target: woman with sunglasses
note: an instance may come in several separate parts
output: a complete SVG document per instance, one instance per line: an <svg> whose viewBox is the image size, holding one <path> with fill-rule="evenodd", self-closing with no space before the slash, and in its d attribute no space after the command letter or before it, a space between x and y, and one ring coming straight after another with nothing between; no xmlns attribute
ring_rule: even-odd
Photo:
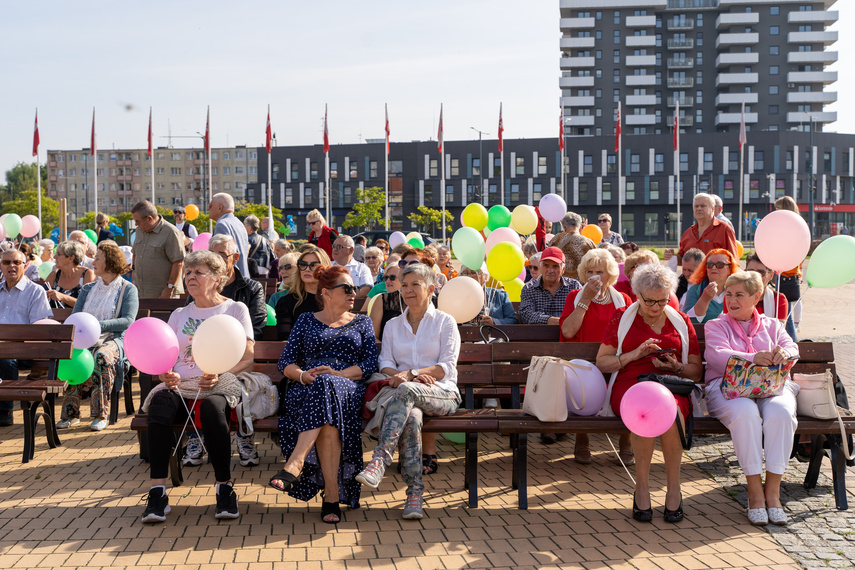
<svg viewBox="0 0 855 570"><path fill-rule="evenodd" d="M705 323L718 317L723 312L725 291L725 284L729 276L740 270L739 262L728 249L718 248L708 252L703 261L689 279L690 285L687 291L685 305L686 313L691 319L693 323Z"/></svg>
<svg viewBox="0 0 855 570"><path fill-rule="evenodd" d="M624 241L621 235L615 232L610 231L612 223L612 217L607 213L603 213L598 216L598 228L603 232L603 237L600 244L608 243L619 247Z"/></svg>
<svg viewBox="0 0 855 570"><path fill-rule="evenodd" d="M326 254L328 258L332 258L333 243L339 236L338 232L334 229L327 226L325 219L318 209L314 209L307 214L306 219L310 229L310 232L307 239L309 243L321 248Z"/></svg>
<svg viewBox="0 0 855 570"><path fill-rule="evenodd" d="M644 264L633 273L632 286L638 300L629 306L616 309L606 328L596 359L596 365L603 373L611 375L606 403L616 415L620 415L621 400L630 388L639 382L638 376L647 373L674 374L697 382L701 380L703 372L699 345L695 331L687 316L668 306L670 297L677 285L677 278L673 271L659 264ZM664 503L664 517L666 522L676 523L683 519L682 498L680 487L680 465L683 452L677 421L682 424L692 411L690 398L674 395L679 410L674 424L659 438L665 463L667 490ZM651 522L653 517L649 483L649 473L656 439L631 434L631 443L636 462L636 484L633 497L632 516L636 521Z"/></svg>
<svg viewBox="0 0 855 570"><path fill-rule="evenodd" d="M369 269L375 284L381 282L383 275L383 270L384 254L378 247L374 246L365 249L364 256L364 263Z"/></svg>
<svg viewBox="0 0 855 570"><path fill-rule="evenodd" d="M347 268L340 266L325 266L314 269L319 311L301 314L294 326L278 364L279 371L292 381L284 398L284 415L280 416L278 428L280 446L286 461L284 468L269 480L270 486L303 501L310 501L321 491L323 499L321 514L323 522L333 524L340 522L342 515L340 503L358 509L361 487L354 477L363 467L361 438L362 424L361 416L362 401L366 388L363 381L377 371L377 345L370 319L351 312L357 292Z"/></svg>
<svg viewBox="0 0 855 570"><path fill-rule="evenodd" d="M279 299L275 307L277 323L277 340L286 341L292 328L301 314L317 312L319 308L316 299L316 294L318 290L318 283L314 275L315 269L320 266L327 267L331 266L330 259L324 250L306 243L302 248L296 264L297 272L292 280L291 288L288 293Z"/></svg>
<svg viewBox="0 0 855 570"><path fill-rule="evenodd" d="M388 267L383 275L382 279L387 291L381 294L379 299L372 304L370 314L374 329L376 338L382 341L382 332L387 322L393 318L402 314L404 306L399 294L400 286L400 274L402 270L397 264Z"/></svg>
<svg viewBox="0 0 855 570"><path fill-rule="evenodd" d="M275 309L277 302L291 290L293 282L297 274L297 263L299 254L295 252L289 252L281 256L275 264L279 277L280 281L276 292L268 299L267 304Z"/></svg>

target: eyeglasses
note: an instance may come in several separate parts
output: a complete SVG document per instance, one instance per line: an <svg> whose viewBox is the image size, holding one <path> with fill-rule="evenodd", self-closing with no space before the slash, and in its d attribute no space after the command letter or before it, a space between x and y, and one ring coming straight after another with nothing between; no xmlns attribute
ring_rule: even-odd
<svg viewBox="0 0 855 570"><path fill-rule="evenodd" d="M349 246L342 245L338 244L334 244L332 247L337 250L349 249Z"/></svg>
<svg viewBox="0 0 855 570"><path fill-rule="evenodd" d="M309 222L309 225L312 226L316 224L321 223L321 220L317 220Z"/></svg>
<svg viewBox="0 0 855 570"><path fill-rule="evenodd" d="M383 275L385 276L381 279L385 282L387 281L391 281L393 282L397 279L397 275Z"/></svg>
<svg viewBox="0 0 855 570"><path fill-rule="evenodd" d="M643 301L646 306L651 307L655 305L663 306L667 305L670 299L668 298L657 300L646 299L643 295L638 295Z"/></svg>
<svg viewBox="0 0 855 570"><path fill-rule="evenodd" d="M7 265L12 265L19 266L23 265L23 262L19 260L3 260L1 265L9 266Z"/></svg>
<svg viewBox="0 0 855 570"><path fill-rule="evenodd" d="M366 256L364 257L367 261L367 259L379 259L379 256Z"/></svg>
<svg viewBox="0 0 855 570"><path fill-rule="evenodd" d="M280 269L289 270L294 266L288 262L280 267Z"/></svg>
<svg viewBox="0 0 855 570"><path fill-rule="evenodd" d="M313 270L320 265L319 261L308 263L301 260L297 262L297 267L302 271L308 269Z"/></svg>
<svg viewBox="0 0 855 570"><path fill-rule="evenodd" d="M398 261L398 266L402 268L408 267L406 265L418 263L420 262L417 260L404 261L403 259Z"/></svg>
<svg viewBox="0 0 855 570"><path fill-rule="evenodd" d="M341 288L346 295L350 295L354 294L359 290L357 286L346 283L341 284L337 285L330 288L331 290Z"/></svg>
<svg viewBox="0 0 855 570"><path fill-rule="evenodd" d="M610 220L603 218L605 219L600 219L599 218L598 223L606 223L610 222Z"/></svg>
<svg viewBox="0 0 855 570"><path fill-rule="evenodd" d="M729 266L730 264L731 263L721 262L707 262L705 266L709 269L714 268L718 269L722 269Z"/></svg>

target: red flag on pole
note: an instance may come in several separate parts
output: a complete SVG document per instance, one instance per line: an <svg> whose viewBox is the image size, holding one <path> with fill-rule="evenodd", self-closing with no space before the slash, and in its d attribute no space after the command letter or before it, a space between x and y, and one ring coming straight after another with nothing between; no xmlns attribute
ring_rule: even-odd
<svg viewBox="0 0 855 570"><path fill-rule="evenodd" d="M743 101L741 112L741 119L739 135L739 149L741 150L747 141L746 127L745 120L745 104Z"/></svg>
<svg viewBox="0 0 855 570"><path fill-rule="evenodd" d="M621 128L621 104L622 103L618 102L617 115L616 125L615 144L615 152L618 152L620 150Z"/></svg>
<svg viewBox="0 0 855 570"><path fill-rule="evenodd" d="M675 112L673 124L673 143L674 151L677 151L679 147L678 141L679 131L679 104L678 102Z"/></svg>
<svg viewBox="0 0 855 570"><path fill-rule="evenodd" d="M152 155L153 146L152 125L152 110L150 106L150 114L148 128L148 145L147 154L150 158Z"/></svg>
<svg viewBox="0 0 855 570"><path fill-rule="evenodd" d="M560 112L559 137L559 150L563 152L565 145L565 139L564 120L563 105Z"/></svg>
<svg viewBox="0 0 855 570"><path fill-rule="evenodd" d="M323 138L324 146L324 153L328 153L330 148L329 141L328 125L327 112L327 106L325 103L324 127L324 140Z"/></svg>
<svg viewBox="0 0 855 570"><path fill-rule="evenodd" d="M385 125L386 147L386 154L388 155L390 151L390 126L388 114L388 106L386 103L385 108Z"/></svg>
<svg viewBox="0 0 855 570"><path fill-rule="evenodd" d="M272 132L270 118L270 110L268 105L268 111L266 127L266 140L265 147L268 154L270 154L272 147Z"/></svg>
<svg viewBox="0 0 855 570"><path fill-rule="evenodd" d="M503 152L503 130L502 107L502 103L500 103L500 111L498 127L498 148L499 152Z"/></svg>
<svg viewBox="0 0 855 570"><path fill-rule="evenodd" d="M37 156L38 152L38 147L40 142L38 122L38 112L36 109L35 120L34 130L33 149L33 156Z"/></svg>
<svg viewBox="0 0 855 570"><path fill-rule="evenodd" d="M210 133L209 129L210 121L210 108L208 105L207 115L206 126L204 138L204 149L206 154L210 152Z"/></svg>
<svg viewBox="0 0 855 570"><path fill-rule="evenodd" d="M92 127L91 132L91 145L90 143L91 150L90 152L91 156L95 156L96 152L96 142L95 119L95 108L93 107Z"/></svg>
<svg viewBox="0 0 855 570"><path fill-rule="evenodd" d="M443 152L444 133L443 132L443 108L441 103L441 109L439 121L438 134L438 152L441 153Z"/></svg>

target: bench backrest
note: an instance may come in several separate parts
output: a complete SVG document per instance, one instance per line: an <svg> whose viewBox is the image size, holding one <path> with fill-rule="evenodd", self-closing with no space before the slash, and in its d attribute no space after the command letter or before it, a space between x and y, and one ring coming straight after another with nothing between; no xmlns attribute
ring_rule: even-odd
<svg viewBox="0 0 855 570"><path fill-rule="evenodd" d="M0 326L0 359L9 359L32 360L37 362L46 361L48 369L48 379L53 380L57 379L58 360L63 359L70 359L72 355L74 327L70 325L31 325L6 325Z"/></svg>

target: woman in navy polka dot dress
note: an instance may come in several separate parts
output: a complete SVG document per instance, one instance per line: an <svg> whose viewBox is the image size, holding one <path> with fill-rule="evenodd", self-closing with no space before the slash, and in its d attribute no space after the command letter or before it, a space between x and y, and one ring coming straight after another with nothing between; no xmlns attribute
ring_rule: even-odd
<svg viewBox="0 0 855 570"><path fill-rule="evenodd" d="M285 399L285 414L279 419L279 442L286 460L285 467L270 480L271 486L303 501L310 501L320 490L323 494L322 521L335 524L341 520L340 503L358 509L361 486L353 477L363 469L360 414L365 387L364 380L377 370L378 353L372 323L369 317L351 313L356 293L349 271L344 266L318 267L314 275L318 282L318 300L322 308L319 312L302 314L296 321L278 365L285 376L293 381Z"/></svg>

